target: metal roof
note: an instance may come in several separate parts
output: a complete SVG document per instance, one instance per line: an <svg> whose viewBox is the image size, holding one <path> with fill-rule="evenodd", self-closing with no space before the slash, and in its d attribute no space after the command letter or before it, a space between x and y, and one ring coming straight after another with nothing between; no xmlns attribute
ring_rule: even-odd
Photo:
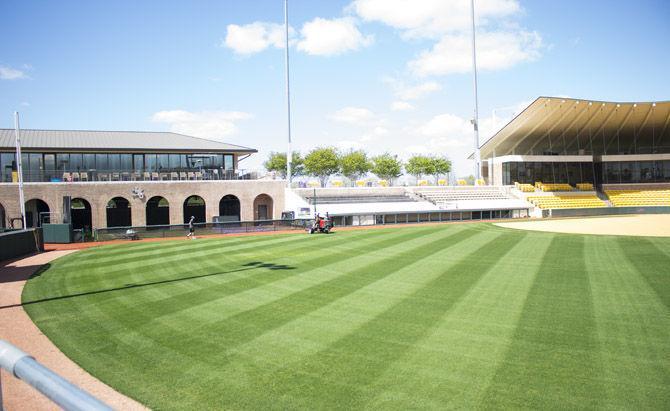
<svg viewBox="0 0 670 411"><path fill-rule="evenodd" d="M595 155L614 154L651 153L652 147L657 152L668 152L670 144L670 101L654 102L612 102L554 97L539 97L481 146L481 158L487 158L508 155L541 155L544 150L562 154L578 154L582 152Z"/></svg>
<svg viewBox="0 0 670 411"><path fill-rule="evenodd" d="M152 152L227 152L254 153L258 151L251 148L170 132L118 131L73 130L49 130L21 129L21 145L23 149L28 150L62 151L125 152L131 151ZM0 129L0 149L7 148L15 149L15 129Z"/></svg>

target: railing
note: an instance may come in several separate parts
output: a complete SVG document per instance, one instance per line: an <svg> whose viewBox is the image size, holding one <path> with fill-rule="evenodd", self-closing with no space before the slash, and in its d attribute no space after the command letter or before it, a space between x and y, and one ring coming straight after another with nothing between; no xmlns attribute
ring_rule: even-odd
<svg viewBox="0 0 670 411"><path fill-rule="evenodd" d="M111 170L83 169L75 171L53 170L41 170L37 172L23 169L24 182L110 182L133 181L184 181L215 180L255 180L263 177L264 173L257 170L251 170L239 169L235 170L215 169L167 169L145 170ZM6 173L0 177L0 182L14 182L15 176Z"/></svg>
<svg viewBox="0 0 670 411"><path fill-rule="evenodd" d="M291 220L268 220L246 221L233 221L206 223L195 223L195 235L230 234L241 233L274 231L297 230L305 230L313 220L309 219L293 219ZM161 225L107 228L99 228L94 230L93 237L94 241L105 241L121 239L131 239L160 238L184 236L188 233L188 224L179 224L175 225Z"/></svg>
<svg viewBox="0 0 670 411"><path fill-rule="evenodd" d="M0 367L15 377L23 381L41 393L60 407L66 410L113 410L109 406L63 378L38 362L32 357L6 341L0 339ZM0 410L4 410L2 395L2 385L0 380Z"/></svg>

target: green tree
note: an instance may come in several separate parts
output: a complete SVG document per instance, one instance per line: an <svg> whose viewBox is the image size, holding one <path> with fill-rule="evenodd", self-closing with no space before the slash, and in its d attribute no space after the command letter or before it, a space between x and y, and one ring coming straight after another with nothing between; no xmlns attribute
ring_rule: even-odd
<svg viewBox="0 0 670 411"><path fill-rule="evenodd" d="M357 151L351 151L340 158L341 169L341 173L346 177L353 181L368 173L372 166L365 152L361 150Z"/></svg>
<svg viewBox="0 0 670 411"><path fill-rule="evenodd" d="M443 157L432 157L431 159L433 176L435 177L435 182L437 185L437 180L442 176L448 174L451 170L451 161Z"/></svg>
<svg viewBox="0 0 670 411"><path fill-rule="evenodd" d="M377 156L372 159L372 166L371 171L380 178L387 180L391 185L394 179L398 178L402 173L402 162L395 156L385 152L384 154Z"/></svg>
<svg viewBox="0 0 670 411"><path fill-rule="evenodd" d="M264 161L264 166L267 170L276 172L282 179L286 178L287 165L286 162L287 157L286 153L276 152L271 152L268 157L265 163ZM301 175L304 173L304 160L298 151L292 151L292 163L291 174L293 178Z"/></svg>
<svg viewBox="0 0 670 411"><path fill-rule="evenodd" d="M405 168L406 168L407 173L414 176L418 181L424 175L433 175L435 170L433 162L431 158L426 156L420 155L414 155L409 159Z"/></svg>
<svg viewBox="0 0 670 411"><path fill-rule="evenodd" d="M320 182L322 187L325 187L326 183L331 175L337 174L340 170L340 157L338 151L332 147L319 147L314 149L304 157L304 169L307 174L317 177Z"/></svg>

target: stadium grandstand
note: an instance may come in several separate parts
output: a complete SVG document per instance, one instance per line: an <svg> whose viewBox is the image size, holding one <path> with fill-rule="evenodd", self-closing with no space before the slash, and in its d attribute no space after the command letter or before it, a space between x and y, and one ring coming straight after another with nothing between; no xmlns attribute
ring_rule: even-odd
<svg viewBox="0 0 670 411"><path fill-rule="evenodd" d="M482 174L492 186L514 186L512 192L541 208L582 208L656 206L670 206L670 102L611 102L553 97L539 97L481 146Z"/></svg>

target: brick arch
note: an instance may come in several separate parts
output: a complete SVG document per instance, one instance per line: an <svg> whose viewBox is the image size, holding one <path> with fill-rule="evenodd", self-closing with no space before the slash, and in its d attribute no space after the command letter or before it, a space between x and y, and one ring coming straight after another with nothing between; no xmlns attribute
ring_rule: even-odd
<svg viewBox="0 0 670 411"><path fill-rule="evenodd" d="M274 213L274 201L272 197L267 194L263 193L258 195L254 198L253 205L253 210L254 220L258 220L273 219Z"/></svg>

